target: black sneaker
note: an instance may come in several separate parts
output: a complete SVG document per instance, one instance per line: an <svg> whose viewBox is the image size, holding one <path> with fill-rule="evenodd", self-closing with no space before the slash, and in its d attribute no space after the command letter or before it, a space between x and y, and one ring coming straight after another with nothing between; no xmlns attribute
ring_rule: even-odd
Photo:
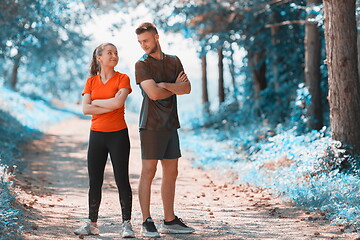
<svg viewBox="0 0 360 240"><path fill-rule="evenodd" d="M160 233L177 234L181 234L192 233L196 230L193 228L188 226L184 223L182 219L175 216L175 219L171 221L168 222L164 220L164 221L161 225L159 231L160 229Z"/></svg>
<svg viewBox="0 0 360 240"><path fill-rule="evenodd" d="M142 224L141 232L144 237L155 238L159 238L160 236L155 226L154 222L151 217L148 217Z"/></svg>

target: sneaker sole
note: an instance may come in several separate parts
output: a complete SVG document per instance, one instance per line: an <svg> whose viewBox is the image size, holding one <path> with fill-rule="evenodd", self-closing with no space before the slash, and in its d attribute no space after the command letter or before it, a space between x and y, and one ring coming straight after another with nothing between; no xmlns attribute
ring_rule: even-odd
<svg viewBox="0 0 360 240"><path fill-rule="evenodd" d="M161 233L168 234L189 234L195 232L195 230L188 230L170 229L162 228L164 229L159 229L160 234Z"/></svg>
<svg viewBox="0 0 360 240"><path fill-rule="evenodd" d="M135 234L122 234L122 238L135 238Z"/></svg>
<svg viewBox="0 0 360 240"><path fill-rule="evenodd" d="M99 234L85 233L86 234L82 233L78 233L74 232L75 235L79 235L88 236L94 235L93 236L101 235Z"/></svg>
<svg viewBox="0 0 360 240"><path fill-rule="evenodd" d="M136 237L132 235L128 235L124 236L123 234L122 238L134 238Z"/></svg>
<svg viewBox="0 0 360 240"><path fill-rule="evenodd" d="M160 238L160 235L157 233L142 232L144 231L141 232L143 237L152 238Z"/></svg>

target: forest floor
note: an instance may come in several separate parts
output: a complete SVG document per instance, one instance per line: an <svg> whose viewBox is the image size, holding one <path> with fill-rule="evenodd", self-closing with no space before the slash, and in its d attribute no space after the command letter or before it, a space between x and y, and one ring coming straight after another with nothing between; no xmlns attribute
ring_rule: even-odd
<svg viewBox="0 0 360 240"><path fill-rule="evenodd" d="M358 239L358 235L339 225L334 226L320 214L315 214L295 207L276 196L272 195L268 190L246 185L235 184L237 177L229 171L228 176L220 176L214 171L205 171L199 168L191 168L191 159L195 156L189 156L187 152L183 150L183 157L179 162L179 174L176 193L176 214L197 230L194 234L161 235L161 239L187 239L191 240L206 239L302 239ZM36 240L65 239L76 239L80 237L73 234L73 230L80 226L87 217L87 201L88 183L86 163L86 155L90 121L78 118L73 118L55 125L48 130L42 139L34 141L24 147L23 161L27 162L27 170L16 174L14 181L18 199L26 210L27 223L24 230L23 238ZM110 161L108 161L103 188L103 197L100 209L99 226L101 234L97 236L85 236L85 239L121 239L121 217L118 196ZM132 221L137 239L143 239L140 232L141 218L137 188L141 166L138 127L136 123L128 124L131 141L130 168L130 175L133 192L133 217ZM162 218L162 206L160 193L161 177L161 164L153 183L152 196L152 215L157 225Z"/></svg>

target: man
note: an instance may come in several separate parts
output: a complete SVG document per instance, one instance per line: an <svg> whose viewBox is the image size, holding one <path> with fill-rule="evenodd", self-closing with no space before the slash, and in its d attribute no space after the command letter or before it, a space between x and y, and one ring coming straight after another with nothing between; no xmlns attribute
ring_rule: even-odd
<svg viewBox="0 0 360 240"><path fill-rule="evenodd" d="M158 160L161 160L163 171L161 191L164 211L164 219L158 231L162 233L191 233L196 230L184 224L182 220L175 216L174 209L175 188L178 171L178 160L181 156L177 129L180 128L177 111L177 102L176 95L189 94L191 90L191 86L186 74L180 61L176 56L167 55L162 52L159 42L159 36L156 27L151 23L143 23L136 29L137 39L145 53L141 59L136 63L135 68L136 82L141 87L143 98L139 124L142 156L142 170L139 185L139 199L143 218L142 231L144 237L150 237L155 238L160 236L151 217L150 210L150 206L151 184L156 172Z"/></svg>

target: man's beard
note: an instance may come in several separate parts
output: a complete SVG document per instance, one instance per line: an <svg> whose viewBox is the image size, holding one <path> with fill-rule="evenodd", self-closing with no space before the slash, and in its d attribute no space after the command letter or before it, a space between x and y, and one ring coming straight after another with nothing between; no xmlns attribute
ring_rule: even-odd
<svg viewBox="0 0 360 240"><path fill-rule="evenodd" d="M152 54L156 52L158 49L158 45L155 45L155 47L149 50L148 54Z"/></svg>

